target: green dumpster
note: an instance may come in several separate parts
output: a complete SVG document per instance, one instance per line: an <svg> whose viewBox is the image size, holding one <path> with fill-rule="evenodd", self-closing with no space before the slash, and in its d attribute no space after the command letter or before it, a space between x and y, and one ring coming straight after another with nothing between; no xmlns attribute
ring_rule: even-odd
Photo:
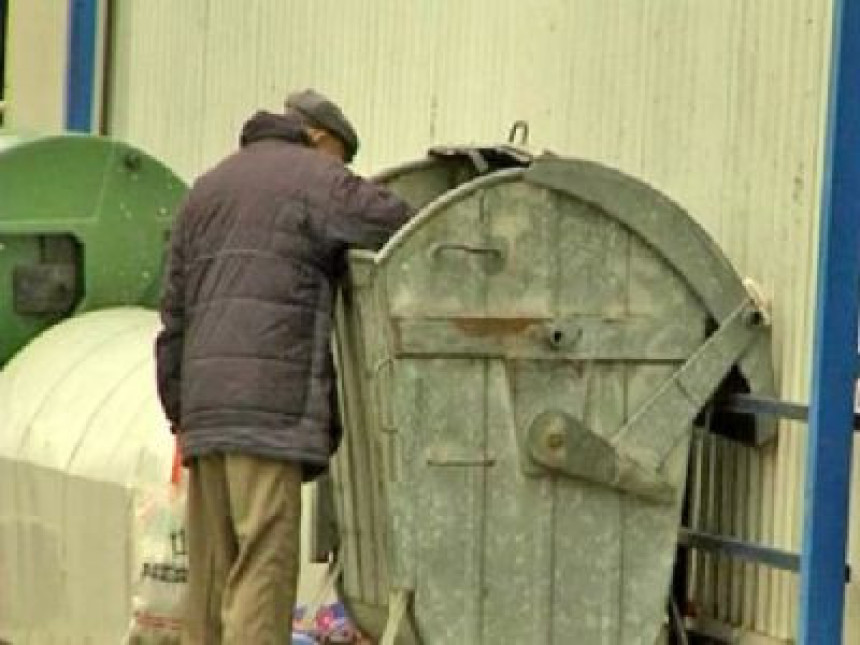
<svg viewBox="0 0 860 645"><path fill-rule="evenodd" d="M77 135L31 136L0 131L0 276L7 296L0 300L0 367L33 336L72 314L117 305L156 305L164 250L175 209L186 190L185 184L161 163L132 146L105 138Z"/></svg>
<svg viewBox="0 0 860 645"><path fill-rule="evenodd" d="M693 424L731 375L748 391L770 394L774 388L767 321L720 250L679 206L641 182L598 164L549 156L532 159L502 149L442 151L380 177L420 209L418 216L377 254L353 252L338 306L336 349L345 440L334 462L332 481L339 540L340 592L361 627L384 643L463 644L515 643L654 644L661 626L675 553ZM756 430L762 440L773 428L763 425Z"/></svg>

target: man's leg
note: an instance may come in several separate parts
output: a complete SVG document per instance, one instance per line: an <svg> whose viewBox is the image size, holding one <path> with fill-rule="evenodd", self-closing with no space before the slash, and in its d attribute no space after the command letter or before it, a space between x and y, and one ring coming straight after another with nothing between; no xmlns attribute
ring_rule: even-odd
<svg viewBox="0 0 860 645"><path fill-rule="evenodd" d="M299 568L302 466L288 462L228 454L226 464L232 517L238 545L238 553L229 574L223 605L224 645L282 645L289 641Z"/></svg>
<svg viewBox="0 0 860 645"><path fill-rule="evenodd" d="M236 557L237 547L230 520L225 459L224 455L212 455L194 459L189 468L186 531L189 561L189 572L185 614L185 623L182 641L184 645L219 645L222 641L221 608L224 589L231 564Z"/></svg>

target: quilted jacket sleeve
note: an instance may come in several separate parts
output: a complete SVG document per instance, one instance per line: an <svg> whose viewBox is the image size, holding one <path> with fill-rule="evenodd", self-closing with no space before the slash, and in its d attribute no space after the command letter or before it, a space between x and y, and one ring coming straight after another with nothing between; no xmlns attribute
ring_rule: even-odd
<svg viewBox="0 0 860 645"><path fill-rule="evenodd" d="M155 349L157 388L162 407L174 430L180 425L181 399L180 390L185 317L185 282L183 221L188 207L187 203L181 210L171 237L163 281L160 305L160 313L162 328L156 339Z"/></svg>
<svg viewBox="0 0 860 645"><path fill-rule="evenodd" d="M384 187L373 183L349 172L345 167L343 172L335 177L332 192L334 208L327 221L327 236L347 246L367 248L375 250L379 248L402 226L407 222L414 213L409 205Z"/></svg>

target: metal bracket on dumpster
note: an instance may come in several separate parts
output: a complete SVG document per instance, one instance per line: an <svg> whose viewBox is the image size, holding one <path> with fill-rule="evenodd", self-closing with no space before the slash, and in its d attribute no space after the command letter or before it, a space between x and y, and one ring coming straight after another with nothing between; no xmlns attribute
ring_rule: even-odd
<svg viewBox="0 0 860 645"><path fill-rule="evenodd" d="M408 609L411 603L412 590L395 588L390 591L389 606L389 613L384 632L380 641L380 645L395 645L399 643L403 645L418 645L419 641Z"/></svg>
<svg viewBox="0 0 860 645"><path fill-rule="evenodd" d="M537 416L527 430L526 442L528 454L536 464L550 470L602 484L654 501L668 503L678 498L681 482L666 481L661 471L663 464L677 444L689 430L691 423L711 398L726 375L755 339L762 322L760 312L748 298L742 302L692 356L640 407L614 436L604 437L593 432L582 423L564 412L548 411Z"/></svg>
<svg viewBox="0 0 860 645"><path fill-rule="evenodd" d="M809 406L805 404L781 400L776 398L743 393L734 393L714 401L715 409L730 414L752 415L766 417L773 417L798 421L808 421L809 413ZM860 431L860 414L855 412L853 416L853 428L855 432Z"/></svg>

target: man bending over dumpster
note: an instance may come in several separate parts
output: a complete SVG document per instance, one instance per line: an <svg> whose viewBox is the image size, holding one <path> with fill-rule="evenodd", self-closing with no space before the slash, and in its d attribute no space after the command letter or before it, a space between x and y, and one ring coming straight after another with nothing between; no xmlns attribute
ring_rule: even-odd
<svg viewBox="0 0 860 645"><path fill-rule="evenodd" d="M288 642L299 567L301 484L324 470L340 438L336 419L334 373L329 346L336 281L347 247L379 248L411 215L409 207L385 189L355 176L345 166L357 153L358 136L339 108L325 97L309 89L288 96L285 115L257 111L242 127L240 148L198 179L186 199L172 233L161 304L162 329L155 343L158 389L164 411L179 439L184 463L189 469L187 524L189 575L184 643L258 645Z"/></svg>

